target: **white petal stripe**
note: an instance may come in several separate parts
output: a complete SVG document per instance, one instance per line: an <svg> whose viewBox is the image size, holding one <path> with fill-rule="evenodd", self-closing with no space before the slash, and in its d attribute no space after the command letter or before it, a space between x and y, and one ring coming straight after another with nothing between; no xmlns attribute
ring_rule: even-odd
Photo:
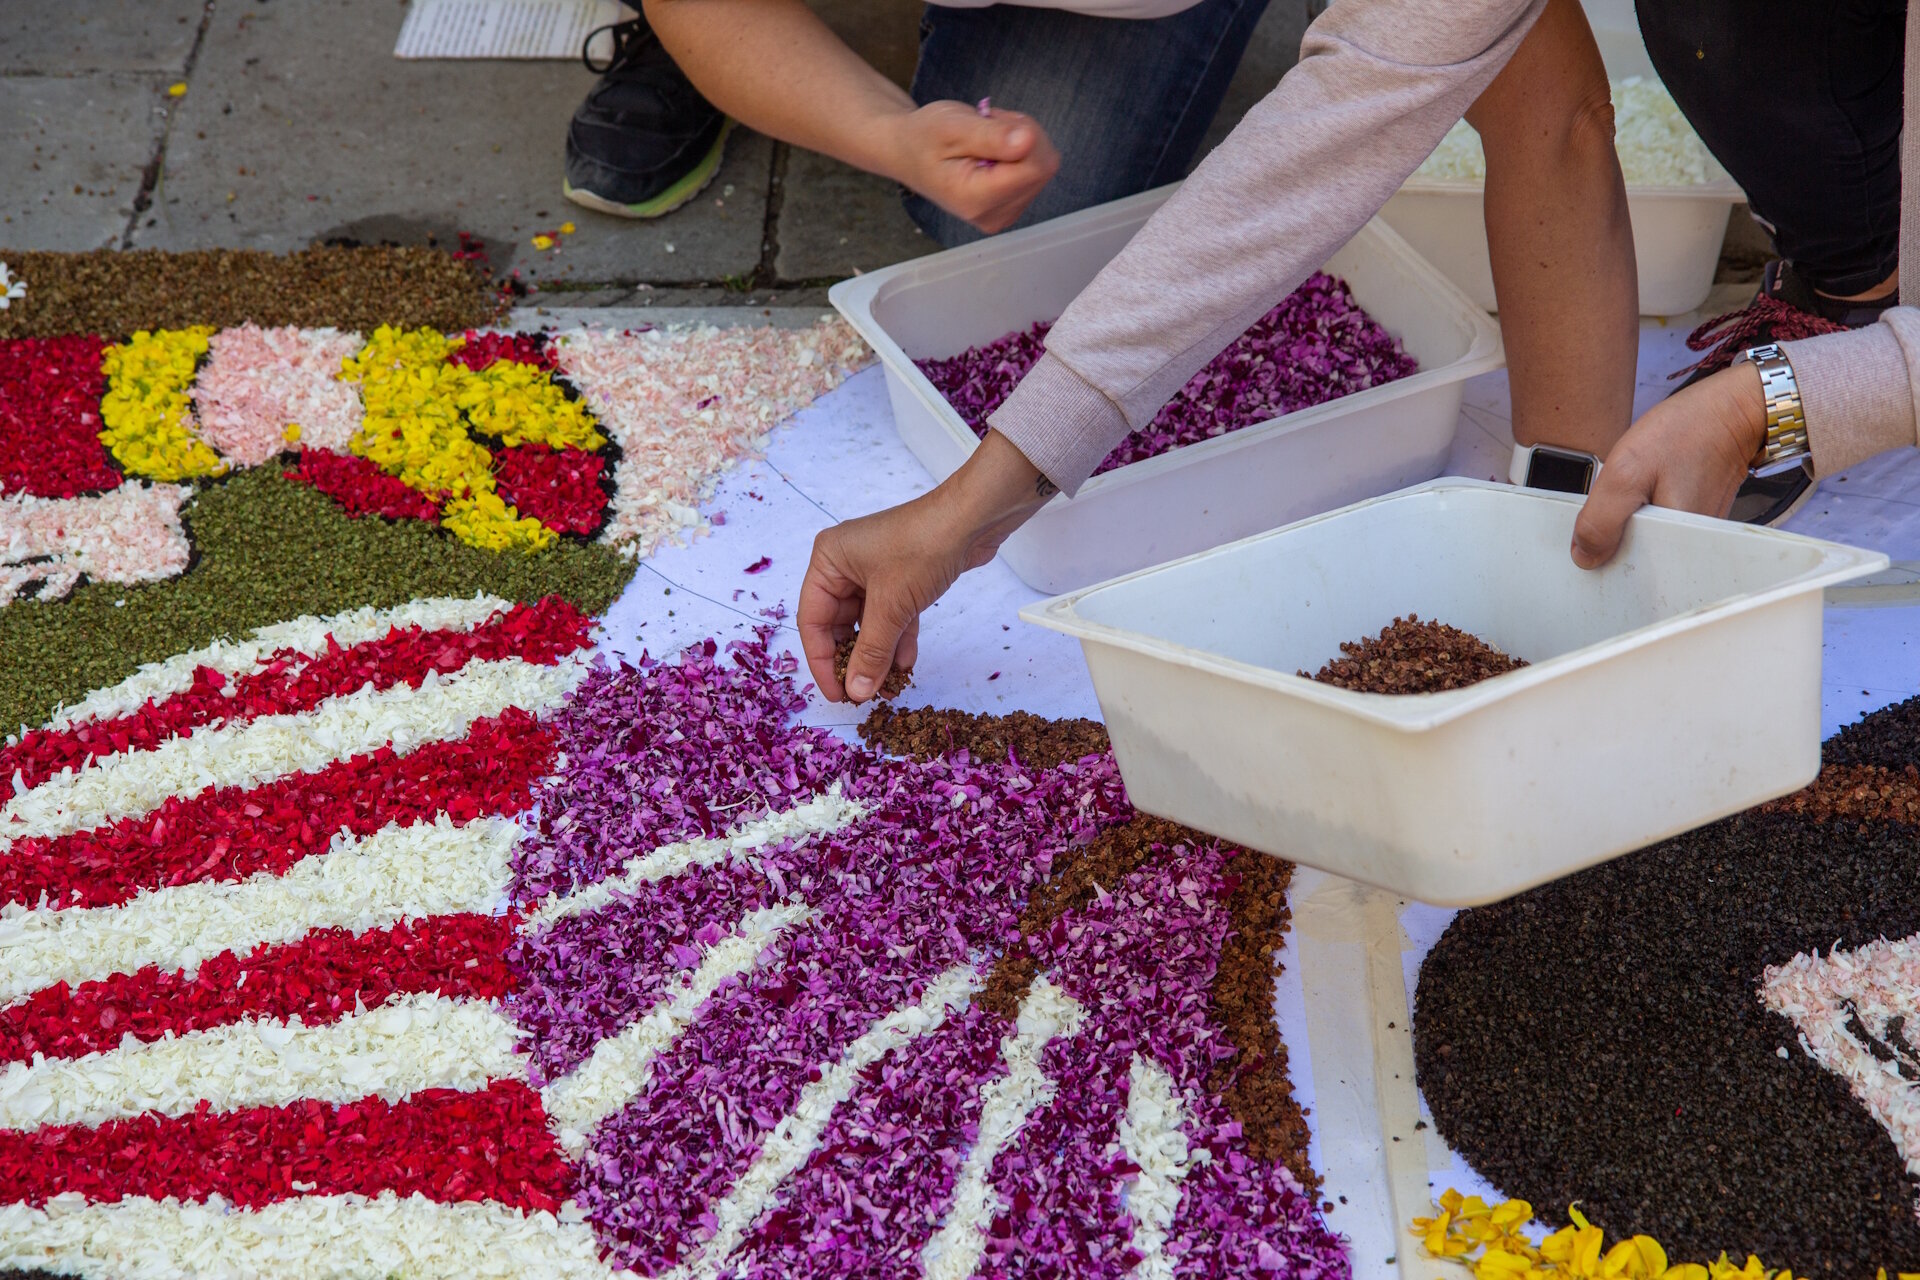
<svg viewBox="0 0 1920 1280"><path fill-rule="evenodd" d="M172 795L192 795L208 787L257 785L283 775L319 769L334 761L390 745L403 754L425 743L464 736L473 721L515 707L538 712L559 703L586 673L585 660L570 656L551 666L532 664L518 658L470 663L447 676L431 671L418 689L403 685L377 691L367 685L350 694L329 698L309 712L268 716L170 739L153 749L120 753L100 758L80 771L60 774L0 805L0 854L18 837L59 836L150 812Z"/></svg>
<svg viewBox="0 0 1920 1280"><path fill-rule="evenodd" d="M259 945L292 942L315 928L338 927L358 932L424 916L454 912L492 912L509 887L511 852L520 832L508 818L482 818L459 827L440 814L433 822L386 827L364 838L336 835L328 853L300 860L282 877L264 872L238 882L205 882L159 888L114 906L83 909L0 907L0 1005L63 981L76 984L155 965L163 971L194 970L207 959L229 949L243 953Z"/></svg>
<svg viewBox="0 0 1920 1280"><path fill-rule="evenodd" d="M1181 1185L1190 1169L1190 1147L1185 1132L1191 1121L1170 1074L1157 1063L1136 1053L1130 1065L1130 1089L1126 1114L1119 1125L1119 1147L1140 1172L1125 1184L1125 1204L1133 1225L1132 1243L1142 1257L1131 1274L1137 1280L1172 1280L1172 1261L1164 1252L1165 1241L1180 1204Z"/></svg>
<svg viewBox="0 0 1920 1280"><path fill-rule="evenodd" d="M734 933L708 948L697 968L681 988L619 1034L599 1042L586 1061L571 1074L548 1085L542 1092L544 1106L561 1144L576 1158L583 1153L595 1127L649 1087L653 1060L672 1045L718 988L731 978L750 970L782 931L804 921L811 912L803 904L793 902L750 913L737 924Z"/></svg>
<svg viewBox="0 0 1920 1280"><path fill-rule="evenodd" d="M837 1062L824 1066L818 1079L805 1087L792 1112L783 1117L750 1166L713 1210L718 1227L697 1258L670 1273L670 1280L694 1280L716 1275L752 1225L769 1206L781 1184L811 1157L835 1110L850 1097L861 1072L893 1049L941 1027L953 1010L964 1009L981 984L977 968L964 964L946 972L929 985L919 1004L892 1011L846 1048Z"/></svg>
<svg viewBox="0 0 1920 1280"><path fill-rule="evenodd" d="M982 1090L984 1102L976 1141L962 1165L946 1220L922 1250L922 1271L927 1280L965 1280L975 1272L985 1247L985 1231L999 1209L998 1197L988 1180L996 1156L1015 1137L1029 1116L1052 1099L1057 1085L1041 1071L1040 1060L1046 1045L1057 1036L1073 1035L1084 1016L1084 1008L1043 975L1035 979L1021 1005L1014 1032L1002 1041L1002 1055L1009 1073L990 1081Z"/></svg>
<svg viewBox="0 0 1920 1280"><path fill-rule="evenodd" d="M404 1276L411 1280L605 1280L633 1275L601 1263L591 1230L577 1214L523 1213L494 1203L438 1204L417 1195L402 1198L389 1191L373 1198L357 1195L302 1197L254 1210L236 1210L218 1200L191 1204L140 1198L87 1205L78 1194L61 1195L41 1209L20 1204L0 1205L0 1269L21 1268L90 1275L110 1274L124 1280L175 1280L184 1274L231 1280L362 1280L366 1277Z"/></svg>
<svg viewBox="0 0 1920 1280"><path fill-rule="evenodd" d="M865 815L865 807L843 797L837 780L830 791L782 812L746 822L719 839L702 838L672 843L627 860L612 877L566 894L553 894L526 915L521 925L523 932L542 929L561 919L594 911L611 904L620 893L629 892L646 883L751 855L765 846L787 839L799 840L840 831Z"/></svg>
<svg viewBox="0 0 1920 1280"><path fill-rule="evenodd" d="M368 606L332 616L309 615L261 628L243 641L225 640L140 667L133 675L115 685L94 692L76 704L55 713L48 727L61 730L91 721L111 719L134 712L150 700L163 700L191 688L195 670L203 665L230 677L248 671L277 650L288 649L310 656L324 652L329 634L344 648L383 637L394 627L470 631L512 603L486 594L469 598L420 598L394 608L378 609Z"/></svg>
<svg viewBox="0 0 1920 1280"><path fill-rule="evenodd" d="M525 1078L516 1028L490 1001L452 1000L432 993L412 993L333 1023L310 1027L298 1021L252 1020L146 1043L131 1042L79 1058L10 1064L0 1075L0 1129L29 1129L44 1125L96 1125L149 1112L177 1116L191 1113L203 1098L219 1113L256 1106L283 1106L305 1098L342 1104L375 1094L392 1103L427 1088L479 1089L495 1078Z"/></svg>

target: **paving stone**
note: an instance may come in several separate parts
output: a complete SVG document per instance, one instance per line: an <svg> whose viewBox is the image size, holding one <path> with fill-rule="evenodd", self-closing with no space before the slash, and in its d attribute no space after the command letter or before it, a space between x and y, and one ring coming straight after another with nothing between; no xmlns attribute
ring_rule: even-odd
<svg viewBox="0 0 1920 1280"><path fill-rule="evenodd" d="M128 223L145 168L156 147L163 120L166 78L149 74L97 73L73 76L0 76L0 175L0 246L55 250L82 250L118 245Z"/></svg>
<svg viewBox="0 0 1920 1280"><path fill-rule="evenodd" d="M1774 255L1770 238L1766 230L1753 220L1749 206L1743 203L1732 208L1716 273L1716 283L1735 282L1756 282L1760 280L1764 266Z"/></svg>
<svg viewBox="0 0 1920 1280"><path fill-rule="evenodd" d="M37 4L13 0L0 27L0 73L32 72L41 75L63 75L91 71L132 71L181 72L187 63L205 6L203 0L66 0Z"/></svg>
<svg viewBox="0 0 1920 1280"><path fill-rule="evenodd" d="M794 149L789 154L775 239L778 247L774 270L781 281L838 279L939 250L939 244L923 234L905 212L895 183L811 152Z"/></svg>
<svg viewBox="0 0 1920 1280"><path fill-rule="evenodd" d="M594 78L575 62L398 61L390 56L405 9L391 0L302 0L296 4L222 6L215 12L170 138L159 198L136 234L136 245L166 248L226 246L289 250L326 237L448 243L463 229L484 238L496 269L534 280L710 282L752 272L759 260L771 150L765 138L737 132L715 183L687 209L645 224L589 212L561 198L565 125ZM530 237L571 220L578 229L554 251L535 250Z"/></svg>

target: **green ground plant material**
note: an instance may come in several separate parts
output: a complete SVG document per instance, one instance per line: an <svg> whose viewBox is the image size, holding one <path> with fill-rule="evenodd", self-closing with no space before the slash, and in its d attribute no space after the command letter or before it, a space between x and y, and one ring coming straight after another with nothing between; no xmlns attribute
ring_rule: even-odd
<svg viewBox="0 0 1920 1280"><path fill-rule="evenodd" d="M137 330L207 325L220 329L245 323L335 328L368 332L382 324L456 331L492 323L503 311L498 297L478 270L442 251L418 247L318 247L284 255L249 250L40 252L0 249L0 258L27 287L26 295L0 314L0 339L91 333L118 340Z"/></svg>
<svg viewBox="0 0 1920 1280"><path fill-rule="evenodd" d="M420 596L471 596L479 591L522 602L557 593L592 615L602 615L635 573L635 564L607 547L569 540L534 556L477 550L425 522L347 517L331 500L311 489L287 481L270 465L206 487L183 511L197 559L183 577L142 587L86 584L58 602L20 601L0 610L0 735L43 723L57 706L127 677L138 665L304 614L329 614L365 605L394 606Z"/></svg>

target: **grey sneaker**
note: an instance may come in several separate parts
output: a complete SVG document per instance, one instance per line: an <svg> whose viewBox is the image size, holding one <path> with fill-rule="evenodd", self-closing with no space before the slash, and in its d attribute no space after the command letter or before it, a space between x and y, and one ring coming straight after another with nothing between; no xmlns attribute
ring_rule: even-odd
<svg viewBox="0 0 1920 1280"><path fill-rule="evenodd" d="M582 49L582 61L602 78L575 113L568 128L563 194L570 200L598 211L629 218L656 218L691 201L717 175L732 122L704 99L674 63L642 17L596 30ZM612 34L613 54L604 65L596 65L586 49L602 30Z"/></svg>

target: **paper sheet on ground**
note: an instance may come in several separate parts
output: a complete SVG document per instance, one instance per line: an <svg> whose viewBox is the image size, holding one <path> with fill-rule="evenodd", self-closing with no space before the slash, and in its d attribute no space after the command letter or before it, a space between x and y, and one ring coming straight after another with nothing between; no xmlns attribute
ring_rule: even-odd
<svg viewBox="0 0 1920 1280"><path fill-rule="evenodd" d="M571 60L579 57L587 36L597 28L633 17L633 12L617 0L414 0L404 21L394 53L395 58L415 60L436 59L538 59ZM603 35L599 41L610 49L610 40Z"/></svg>

